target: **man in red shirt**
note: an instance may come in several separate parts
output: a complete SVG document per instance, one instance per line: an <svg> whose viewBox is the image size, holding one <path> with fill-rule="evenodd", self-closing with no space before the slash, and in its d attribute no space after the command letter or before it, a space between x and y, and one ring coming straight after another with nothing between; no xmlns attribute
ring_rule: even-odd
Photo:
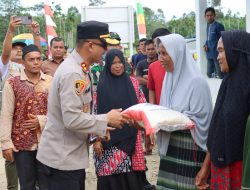
<svg viewBox="0 0 250 190"><path fill-rule="evenodd" d="M148 81L149 97L149 101L150 103L159 105L160 101L161 91L162 85L166 71L163 68L159 60L158 60L154 62L149 66L148 77Z"/></svg>
<svg viewBox="0 0 250 190"><path fill-rule="evenodd" d="M163 68L159 60L156 61L150 64L148 72L148 83L147 83L149 91L149 103L156 104L158 104L159 106L160 100L162 85L166 72ZM167 35L171 33L166 29L164 28L157 28L152 35L152 39L155 40L157 37Z"/></svg>

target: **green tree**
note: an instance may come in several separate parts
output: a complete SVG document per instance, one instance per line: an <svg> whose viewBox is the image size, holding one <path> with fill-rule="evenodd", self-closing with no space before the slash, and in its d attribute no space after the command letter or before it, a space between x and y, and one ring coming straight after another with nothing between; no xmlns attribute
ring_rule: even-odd
<svg viewBox="0 0 250 190"><path fill-rule="evenodd" d="M172 18L167 24L167 28L173 33L178 33L184 36L184 37L188 37L195 36L195 12L191 12L187 14L185 12L182 17L178 19L175 17Z"/></svg>
<svg viewBox="0 0 250 190"><path fill-rule="evenodd" d="M39 23L40 27L41 36L46 39L46 33L45 28L46 30L45 16L42 10L44 9L44 4L42 1L42 3L34 5L34 6L26 8L30 11L35 12L36 12L36 15L33 16L33 20L37 21Z"/></svg>
<svg viewBox="0 0 250 190"><path fill-rule="evenodd" d="M221 0L212 0L212 6L215 7L222 5L221 4Z"/></svg>
<svg viewBox="0 0 250 190"><path fill-rule="evenodd" d="M43 10L44 8L44 3L42 2L39 4L37 4L32 7L33 11L35 11L39 12Z"/></svg>
<svg viewBox="0 0 250 190"><path fill-rule="evenodd" d="M146 24L147 38L151 38L150 37L154 29L152 26L155 21L156 21L155 19L156 17L154 11L148 7L143 7L144 11L145 23Z"/></svg>
<svg viewBox="0 0 250 190"><path fill-rule="evenodd" d="M225 18L221 19L221 22L224 26L226 31L227 30L237 29L240 30L245 30L246 26L245 17L240 17L239 14L240 13L232 14L232 12L229 8L228 11L224 17Z"/></svg>
<svg viewBox="0 0 250 190"><path fill-rule="evenodd" d="M80 23L80 14L77 8L75 7L70 7L65 15L60 4L53 4L51 8L53 12L54 17L53 19L56 25L55 29L58 36L64 39L65 43L68 47L73 48L75 44L76 32L77 24ZM38 13L35 19L39 22L42 36L46 38L46 34L45 30L46 26L44 14L40 11L43 9L44 4L42 2L41 4L35 5L33 9L33 11L34 11Z"/></svg>
<svg viewBox="0 0 250 190"><path fill-rule="evenodd" d="M20 0L1 0L0 3L0 18L1 22L0 27L0 50L2 50L3 41L5 37L5 35L7 31L10 18L13 15L21 15L22 10L23 10L20 5ZM20 29L19 27L18 30Z"/></svg>
<svg viewBox="0 0 250 190"><path fill-rule="evenodd" d="M10 17L12 15L19 15L22 9L20 5L20 0L1 0L0 3L0 12L1 16L8 17Z"/></svg>
<svg viewBox="0 0 250 190"><path fill-rule="evenodd" d="M105 4L107 2L100 0L89 0L89 6L96 6Z"/></svg>
<svg viewBox="0 0 250 190"><path fill-rule="evenodd" d="M68 10L66 18L66 22L65 22L67 27L66 29L66 33L65 40L66 44L70 47L73 48L75 44L76 34L77 24L79 24L81 19L81 16L77 8L75 7L70 7Z"/></svg>
<svg viewBox="0 0 250 190"><path fill-rule="evenodd" d="M143 7L144 11L145 22L146 26L147 34L147 38L150 39L152 34L153 33L155 29L162 27L166 27L165 16L163 11L161 10L163 9L159 9L155 12L151 9L148 7ZM137 21L136 12L134 15L135 24L134 22L135 34L135 44L138 44L139 38L138 32Z"/></svg>
<svg viewBox="0 0 250 190"><path fill-rule="evenodd" d="M160 23L164 25L166 20L166 18L162 9L158 9L156 13L155 12L156 20L159 20L157 21L162 22Z"/></svg>
<svg viewBox="0 0 250 190"><path fill-rule="evenodd" d="M182 17L178 18L174 16L169 22L166 22L165 16L163 10L159 9L155 11L148 7L144 7L144 11L147 33L147 38L150 38L154 30L160 27L164 27L169 29L172 33L178 33L186 37L195 36L195 13L193 12L183 14ZM11 15L28 15L32 13L33 19L39 22L42 37L46 37L45 28L45 18L43 12L44 2L31 7L21 7L20 0L0 0L0 18L1 22L0 29L0 53L2 48L2 43L4 39L8 26L9 20ZM74 46L76 35L76 27L79 22L80 24L80 13L76 7L70 7L67 12L63 12L62 8L60 4L52 4L52 9L54 13L54 20L57 26L56 31L59 37L62 37L70 48L73 48ZM220 0L211 0L213 4L212 4L216 9L216 19L224 25L226 30L236 29L245 30L246 24L246 17L240 17L240 14L238 13L233 14L230 8L225 15L222 11L222 9L220 6ZM134 11L135 44L138 44L138 32L136 14ZM90 5L96 6L105 4L105 2L101 0L91 0ZM17 34L29 31L26 26L21 26L17 28L16 34Z"/></svg>

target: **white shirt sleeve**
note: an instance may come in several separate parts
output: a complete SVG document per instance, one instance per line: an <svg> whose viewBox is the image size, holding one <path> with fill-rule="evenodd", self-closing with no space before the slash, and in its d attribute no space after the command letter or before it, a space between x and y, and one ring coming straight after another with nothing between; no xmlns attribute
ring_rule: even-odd
<svg viewBox="0 0 250 190"><path fill-rule="evenodd" d="M8 73L8 72L10 65L10 61L5 65L3 64L2 59L3 58L0 58L0 69L1 79L4 80Z"/></svg>

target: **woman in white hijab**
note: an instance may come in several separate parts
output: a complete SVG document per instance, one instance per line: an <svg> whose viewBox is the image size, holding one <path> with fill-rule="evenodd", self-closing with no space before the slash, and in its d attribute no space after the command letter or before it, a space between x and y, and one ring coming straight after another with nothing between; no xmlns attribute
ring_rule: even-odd
<svg viewBox="0 0 250 190"><path fill-rule="evenodd" d="M195 129L190 130L178 131L171 133L160 131L157 135L157 142L161 157L159 173L157 183L157 187L160 189L173 189L177 190L188 189L196 189L194 181L197 174L199 171L199 175L208 175L202 171L206 171L206 164L204 164L201 170L201 166L205 158L207 149L206 144L209 126L212 114L212 100L209 87L206 81L203 77L192 56L186 46L185 40L181 35L175 34L170 34L170 35L159 37L156 42L160 61L163 67L167 71L163 83L160 104L161 105L180 112L189 117L195 124Z"/></svg>

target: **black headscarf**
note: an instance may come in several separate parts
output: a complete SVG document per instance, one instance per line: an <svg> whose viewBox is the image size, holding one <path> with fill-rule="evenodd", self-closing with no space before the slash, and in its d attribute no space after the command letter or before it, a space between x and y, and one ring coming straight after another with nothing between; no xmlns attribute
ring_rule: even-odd
<svg viewBox="0 0 250 190"><path fill-rule="evenodd" d="M213 164L218 167L225 167L236 161L242 160L245 128L248 116L249 116L250 102L250 74L249 70L250 66L250 34L243 31L227 31L222 33L222 39L224 46L227 62L229 67L229 71L225 76L220 87L210 126L207 145L210 152Z"/></svg>
<svg viewBox="0 0 250 190"><path fill-rule="evenodd" d="M106 113L113 109L117 109L121 108L124 110L129 107L133 105L137 104L137 99L134 87L130 78L125 72L120 76L116 76L111 73L111 66L116 55L121 61L125 68L125 60L123 54L120 50L115 49L111 49L106 55L105 60L105 64L103 72L101 74L97 89L97 113L100 114ZM125 152L129 155L133 154L136 141L137 130L133 128L126 124L125 124L122 129L117 129L111 132L110 131L111 140L107 142L103 142L104 149L107 149L114 145Z"/></svg>

